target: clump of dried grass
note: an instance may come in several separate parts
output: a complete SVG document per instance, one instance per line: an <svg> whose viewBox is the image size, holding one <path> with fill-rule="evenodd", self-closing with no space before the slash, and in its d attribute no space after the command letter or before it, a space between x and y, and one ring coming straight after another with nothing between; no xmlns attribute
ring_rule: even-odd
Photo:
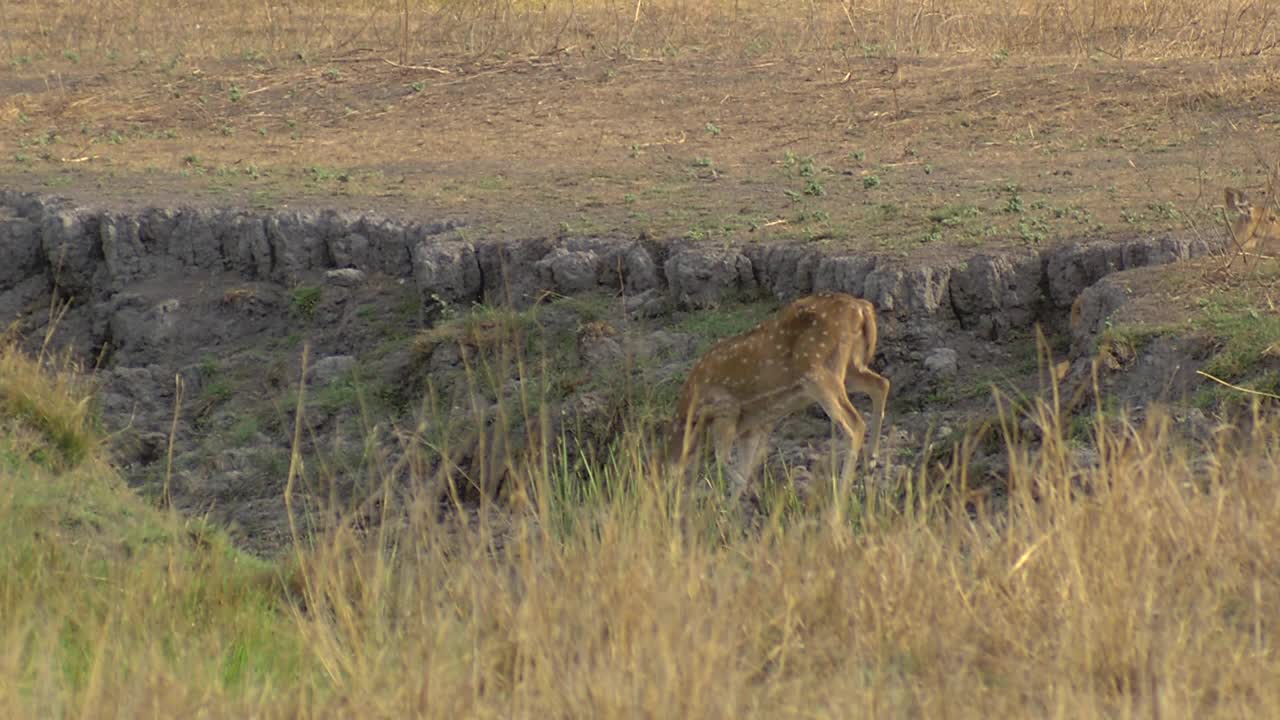
<svg viewBox="0 0 1280 720"><path fill-rule="evenodd" d="M943 472L916 473L873 505L768 503L758 523L747 523L715 494L684 487L655 471L639 437L626 437L608 461L587 467L545 445L512 466L515 489L509 507L442 511L433 493L399 492L406 468L415 487L439 487L419 457L384 470L380 523L358 531L345 524L299 543L275 571L291 581L275 585L225 551L187 542L168 520L154 520L139 539L137 503L96 496L92 524L57 519L65 476L9 464L0 504L5 558L0 632L15 650L0 657L10 683L0 700L11 715L146 713L327 717L573 717L988 716L993 712L1040 717L1265 717L1280 711L1275 619L1280 616L1280 423L1261 417L1227 443L1196 446L1176 441L1167 418L1153 411L1141 425L1099 415L1087 453L1069 443L1051 400L1017 412L1002 404L1008 493L999 510L971 503L963 461ZM1026 417L1038 427L1036 444L1018 436ZM7 349L4 367L29 367ZM34 518L60 531L32 533ZM94 487L81 472L74 486Z"/></svg>

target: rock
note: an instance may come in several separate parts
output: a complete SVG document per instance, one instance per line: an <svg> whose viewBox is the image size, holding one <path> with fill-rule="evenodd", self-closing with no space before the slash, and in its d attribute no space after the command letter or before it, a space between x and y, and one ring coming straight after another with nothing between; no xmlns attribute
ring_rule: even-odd
<svg viewBox="0 0 1280 720"><path fill-rule="evenodd" d="M214 221L217 228L217 235L225 267L249 278L265 280L271 278L273 267L272 248L267 236L265 225L261 218L245 213L234 212L223 214Z"/></svg>
<svg viewBox="0 0 1280 720"><path fill-rule="evenodd" d="M463 367L463 359L462 350L456 342L446 341L438 344L432 349L428 363L428 369L432 375L445 375L450 371Z"/></svg>
<svg viewBox="0 0 1280 720"><path fill-rule="evenodd" d="M791 299L812 293L815 288L815 276L822 260L822 254L806 248L790 245L771 245L756 250L748 255L758 275L759 282L780 299Z"/></svg>
<svg viewBox="0 0 1280 720"><path fill-rule="evenodd" d="M368 366L368 376L373 378L384 387L392 388L401 393L405 392L413 383L413 370L416 360L415 350L406 343L370 362Z"/></svg>
<svg viewBox="0 0 1280 720"><path fill-rule="evenodd" d="M348 250L352 261L344 263L338 259L338 254L330 250L337 264L346 264L370 271L377 271L393 277L406 278L412 275L413 267L411 246L436 233L426 233L417 228L412 244L409 239L410 229L403 223L376 215L365 215L359 223L357 234L368 242L366 254L362 259L354 233Z"/></svg>
<svg viewBox="0 0 1280 720"><path fill-rule="evenodd" d="M922 267L909 270L879 268L870 272L866 277L863 297L874 303L880 312L895 312L902 317L930 316L936 314L948 298L948 291L951 267Z"/></svg>
<svg viewBox="0 0 1280 720"><path fill-rule="evenodd" d="M41 271L44 266L39 229L35 223L21 218L5 221L0 215L0 294L8 291Z"/></svg>
<svg viewBox="0 0 1280 720"><path fill-rule="evenodd" d="M463 303L480 299L482 287L482 277L475 249L468 241L438 241L427 239L413 247L413 276L424 303Z"/></svg>
<svg viewBox="0 0 1280 720"><path fill-rule="evenodd" d="M815 292L828 291L842 292L859 297L864 297L867 277L877 267L878 261L875 256L838 256L821 258L815 271L813 287Z"/></svg>
<svg viewBox="0 0 1280 720"><path fill-rule="evenodd" d="M937 348L924 359L924 366L933 379L945 380L955 377L958 371L958 354L953 348Z"/></svg>
<svg viewBox="0 0 1280 720"><path fill-rule="evenodd" d="M660 316L670 312L670 302L666 295L656 290L651 289L637 295L629 296L625 299L625 310L631 318L650 318Z"/></svg>
<svg viewBox="0 0 1280 720"><path fill-rule="evenodd" d="M326 271L325 276L326 280L332 284L342 287L355 287L361 285L365 282L365 272L355 268L348 267Z"/></svg>
<svg viewBox="0 0 1280 720"><path fill-rule="evenodd" d="M47 306L47 296L49 289L49 277L40 272L22 281L7 290L0 290L0 327L8 327L9 323L19 316L39 305Z"/></svg>
<svg viewBox="0 0 1280 720"><path fill-rule="evenodd" d="M593 447L599 448L611 441L616 430L615 404L608 395L602 392L586 392L572 397L561 409L555 430L562 432L581 451L589 452Z"/></svg>
<svg viewBox="0 0 1280 720"><path fill-rule="evenodd" d="M308 383L321 386L329 384L354 368L357 362L355 357L348 355L335 355L319 359L310 367L308 375Z"/></svg>
<svg viewBox="0 0 1280 720"><path fill-rule="evenodd" d="M1069 246L1050 253L1046 260L1046 276L1049 301L1057 308L1068 308L1082 291L1106 275L1124 269L1125 246L1109 243L1093 243L1093 244Z"/></svg>
<svg viewBox="0 0 1280 720"><path fill-rule="evenodd" d="M47 264L51 269L56 284L66 296L89 296L94 288L96 276L107 274L105 264L101 262L102 256L97 215L90 212L64 208L51 207L44 215L41 225L41 240Z"/></svg>
<svg viewBox="0 0 1280 720"><path fill-rule="evenodd" d="M165 458L168 449L169 437L166 433L157 431L139 431L130 435L117 445L116 452L116 462L121 467L126 468L150 465Z"/></svg>
<svg viewBox="0 0 1280 720"><path fill-rule="evenodd" d="M953 272L950 279L950 299L952 307L962 328L976 330L981 337L996 340L1013 328L1027 327L1037 315L1042 299L1043 268L1038 252L975 256Z"/></svg>
<svg viewBox="0 0 1280 720"><path fill-rule="evenodd" d="M594 289L597 284L597 273L599 262L596 253L591 250L570 250L559 246L534 264L534 270L540 282L544 287L566 295L581 293Z"/></svg>
<svg viewBox="0 0 1280 720"><path fill-rule="evenodd" d="M680 306L691 309L704 309L716 307L723 301L748 294L757 290L751 262L748 258L736 250L728 248L701 248L694 250L681 250L672 255L667 261L664 269L670 294L674 301Z"/></svg>
<svg viewBox="0 0 1280 720"><path fill-rule="evenodd" d="M304 271L332 266L320 224L318 213L308 210L294 210L270 215L266 218L264 226L274 262L272 267L273 279L286 283L295 283Z"/></svg>
<svg viewBox="0 0 1280 720"><path fill-rule="evenodd" d="M140 224L134 216L104 211L99 220L99 229L102 252L108 273L113 287L121 288L132 281L140 278L150 270L150 263L141 241Z"/></svg>
<svg viewBox="0 0 1280 720"><path fill-rule="evenodd" d="M637 363L637 368L650 373L655 362L664 362L672 358L691 359L697 347L697 338L693 335L662 330L652 332L632 334L625 338L623 348Z"/></svg>
<svg viewBox="0 0 1280 720"><path fill-rule="evenodd" d="M1070 315L1071 348L1069 356L1075 358L1092 352L1093 339L1103 329L1108 318L1118 309L1130 300L1130 292L1120 283L1105 278L1096 284L1084 290L1073 303Z"/></svg>
<svg viewBox="0 0 1280 720"><path fill-rule="evenodd" d="M224 265L223 250L218 235L218 229L223 220L215 211L198 208L173 209L152 207L144 210L140 219L139 238L153 265L160 265L164 259L169 269L191 269L222 270Z"/></svg>
<svg viewBox="0 0 1280 720"><path fill-rule="evenodd" d="M582 327L577 334L577 344L579 353L589 365L618 365L623 362L625 355L622 344L619 340L616 331L606 323L600 322L592 322Z"/></svg>
<svg viewBox="0 0 1280 720"><path fill-rule="evenodd" d="M623 257L624 289L628 294L648 291L659 287L659 276L656 264L648 252L640 244L634 244L625 251Z"/></svg>
<svg viewBox="0 0 1280 720"><path fill-rule="evenodd" d="M329 253L337 265L350 269L368 266L369 249L370 245L369 239L365 235L358 233L345 233L329 241Z"/></svg>
<svg viewBox="0 0 1280 720"><path fill-rule="evenodd" d="M475 252L483 284L482 292L485 296L517 308L524 308L539 300L547 288L541 281L537 273L530 270L552 251L551 242L540 239L519 242L498 241L484 243L477 246Z"/></svg>
<svg viewBox="0 0 1280 720"><path fill-rule="evenodd" d="M659 279L657 267L652 257L641 243L634 243L606 245L595 250L599 258L596 285L612 291L620 291L628 295L642 293L658 287Z"/></svg>
<svg viewBox="0 0 1280 720"><path fill-rule="evenodd" d="M177 299L169 299L154 303L139 295L128 293L119 293L113 297L104 309L109 308L104 315L107 319L109 334L114 350L120 361L134 360L139 361L154 359L172 348L168 347L179 326L179 315L182 305Z"/></svg>

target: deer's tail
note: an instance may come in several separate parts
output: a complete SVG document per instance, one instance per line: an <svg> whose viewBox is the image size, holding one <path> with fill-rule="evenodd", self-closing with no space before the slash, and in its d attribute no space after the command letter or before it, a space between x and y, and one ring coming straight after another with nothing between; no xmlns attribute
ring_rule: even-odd
<svg viewBox="0 0 1280 720"><path fill-rule="evenodd" d="M862 331L865 339L867 352L863 363L869 367L874 360L877 349L878 337L878 321L874 307L868 302L863 307L862 317L863 323Z"/></svg>

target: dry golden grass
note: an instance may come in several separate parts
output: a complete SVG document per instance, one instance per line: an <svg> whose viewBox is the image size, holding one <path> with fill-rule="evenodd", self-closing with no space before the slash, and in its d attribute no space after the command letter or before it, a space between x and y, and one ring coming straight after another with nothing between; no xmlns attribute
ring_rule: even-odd
<svg viewBox="0 0 1280 720"><path fill-rule="evenodd" d="M1008 498L999 511L965 506L964 472L910 483L909 502L837 512L823 500L806 507L782 496L751 524L710 494L676 487L649 472L635 441L584 482L551 462L524 469L514 508L484 510L461 521L423 495L384 503L385 521L372 533L340 530L300 542L287 561L265 566L228 549L218 532L141 507L97 460L59 471L16 455L8 435L0 439L0 629L7 649L0 657L0 711L7 717L680 717L1126 717L1205 718L1274 717L1280 710L1275 620L1280 614L1280 423L1261 420L1229 446L1189 447L1172 439L1167 419L1154 413L1142 427L1110 422L1096 440L1099 464L1083 465L1065 442L1051 407L1033 410L1047 440L1036 449L1009 433ZM73 413L79 402L66 375L46 375L9 347L0 366L21 371L32 392L48 394L50 414Z"/></svg>
<svg viewBox="0 0 1280 720"><path fill-rule="evenodd" d="M691 49L725 50L763 56L825 50L839 55L971 52L1069 53L1159 57L1248 55L1274 51L1280 38L1280 9L1271 3L1230 0L1086 0L1067 2L1040 0L868 0L856 3L845 0L360 0L164 2L145 0L69 2L65 1L7 0L0 4L0 23L11 29L1 41L10 59L70 56L140 56L166 60L177 54L188 58L251 53L340 53L372 47L402 62L429 63L432 55L457 52L471 54L541 53L564 50L645 55Z"/></svg>

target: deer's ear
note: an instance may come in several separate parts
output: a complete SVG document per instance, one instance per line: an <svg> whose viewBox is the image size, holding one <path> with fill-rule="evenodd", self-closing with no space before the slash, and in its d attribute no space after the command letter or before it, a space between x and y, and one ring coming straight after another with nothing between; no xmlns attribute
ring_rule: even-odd
<svg viewBox="0 0 1280 720"><path fill-rule="evenodd" d="M1247 212L1251 207L1250 202L1246 194L1239 189L1227 187L1224 191L1225 204L1228 210L1243 213Z"/></svg>

